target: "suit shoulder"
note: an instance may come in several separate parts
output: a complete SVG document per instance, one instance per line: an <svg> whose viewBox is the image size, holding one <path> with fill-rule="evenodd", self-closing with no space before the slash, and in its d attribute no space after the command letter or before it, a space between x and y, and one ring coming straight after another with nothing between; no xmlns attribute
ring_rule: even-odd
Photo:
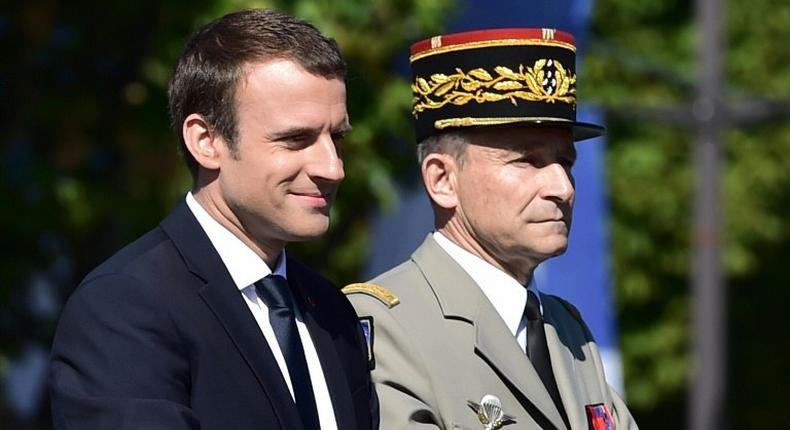
<svg viewBox="0 0 790 430"><path fill-rule="evenodd" d="M592 333L583 318L580 311L572 304L568 301L555 295L547 295L542 295L544 310L548 309L554 317L555 321L565 321L565 326L569 329L575 325L587 339L594 340Z"/></svg>
<svg viewBox="0 0 790 430"><path fill-rule="evenodd" d="M322 312L328 312L338 321L355 321L353 309L347 298L343 295L338 287L334 283L303 263L288 257L287 266L288 280L296 280L297 287L305 297L309 301L325 304L327 306L321 306ZM340 315L348 316L348 318L336 318Z"/></svg>
<svg viewBox="0 0 790 430"><path fill-rule="evenodd" d="M316 294L323 297L331 296L336 299L338 298L342 299L343 295L340 292L338 287L331 281L313 269L301 262L292 258L289 256L287 260L287 270L289 278L293 277L306 287L309 287L310 294Z"/></svg>
<svg viewBox="0 0 790 430"><path fill-rule="evenodd" d="M153 302L162 301L168 293L180 288L188 288L183 279L191 279L186 267L177 263L182 260L171 240L157 227L125 246L86 275L70 295L69 303L76 296L88 301L110 299L114 296L138 302Z"/></svg>
<svg viewBox="0 0 790 430"><path fill-rule="evenodd" d="M414 302L413 297L419 294L419 290L424 281L421 273L415 264L409 260L379 275L367 282L349 284L343 290L356 307L363 302L381 302L388 310L407 302Z"/></svg>
<svg viewBox="0 0 790 430"><path fill-rule="evenodd" d="M574 318L578 322L583 325L585 324L583 320L582 316L580 312L573 304L566 300L560 297L555 295L546 294L542 296L544 301L550 303L556 303L562 306L563 309Z"/></svg>
<svg viewBox="0 0 790 430"><path fill-rule="evenodd" d="M161 259L162 247L170 242L168 237L164 234L160 228L156 227L125 246L99 265L86 276L83 282L87 282L95 278L114 273L145 272L151 269L144 266Z"/></svg>
<svg viewBox="0 0 790 430"><path fill-rule="evenodd" d="M305 264L294 258L290 254L287 254L287 264L288 270L297 271L304 276L312 276L320 278L323 280L324 278L314 270Z"/></svg>

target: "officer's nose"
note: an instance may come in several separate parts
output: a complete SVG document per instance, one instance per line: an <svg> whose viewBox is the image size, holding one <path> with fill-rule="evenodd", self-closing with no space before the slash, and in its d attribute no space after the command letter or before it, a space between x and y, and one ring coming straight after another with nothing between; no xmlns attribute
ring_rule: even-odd
<svg viewBox="0 0 790 430"><path fill-rule="evenodd" d="M575 189L573 177L569 169L558 163L553 163L543 167L541 172L542 188L541 187L543 198L555 199L562 202L572 202L575 195Z"/></svg>

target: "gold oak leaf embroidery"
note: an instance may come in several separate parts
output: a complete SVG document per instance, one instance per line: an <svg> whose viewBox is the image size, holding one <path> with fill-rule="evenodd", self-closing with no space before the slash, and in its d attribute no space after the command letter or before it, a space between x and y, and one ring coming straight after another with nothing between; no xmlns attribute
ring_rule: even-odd
<svg viewBox="0 0 790 430"><path fill-rule="evenodd" d="M513 105L517 105L519 100L553 103L560 102L575 105L575 89L576 75L570 75L560 62L552 59L539 59L530 67L519 66L518 72L502 65L494 68L495 77L482 67L465 72L459 68L455 68L455 73L449 75L438 73L431 75L429 80L418 76L412 85L413 99L413 115L417 117L418 113L430 109L437 109L449 104L461 106L473 101L481 103L509 100Z"/></svg>

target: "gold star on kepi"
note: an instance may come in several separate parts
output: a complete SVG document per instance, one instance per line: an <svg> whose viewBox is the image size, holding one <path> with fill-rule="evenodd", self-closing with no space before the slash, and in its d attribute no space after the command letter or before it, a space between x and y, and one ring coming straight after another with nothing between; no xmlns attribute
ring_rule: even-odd
<svg viewBox="0 0 790 430"><path fill-rule="evenodd" d="M603 135L603 127L576 121L576 90L575 41L571 34L553 29L515 28L472 31L438 36L415 43L411 48L412 88L412 113L418 142L430 136L445 131L472 127L537 124L572 127L576 141Z"/></svg>

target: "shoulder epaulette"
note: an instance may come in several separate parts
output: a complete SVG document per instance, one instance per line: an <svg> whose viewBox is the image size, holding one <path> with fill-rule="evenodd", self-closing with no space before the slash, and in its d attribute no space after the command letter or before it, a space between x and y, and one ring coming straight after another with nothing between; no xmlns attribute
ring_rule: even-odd
<svg viewBox="0 0 790 430"><path fill-rule="evenodd" d="M342 292L347 295L352 294L360 293L368 295L377 299L390 308L392 308L400 303L400 299L386 288L370 283L353 283L342 288Z"/></svg>

